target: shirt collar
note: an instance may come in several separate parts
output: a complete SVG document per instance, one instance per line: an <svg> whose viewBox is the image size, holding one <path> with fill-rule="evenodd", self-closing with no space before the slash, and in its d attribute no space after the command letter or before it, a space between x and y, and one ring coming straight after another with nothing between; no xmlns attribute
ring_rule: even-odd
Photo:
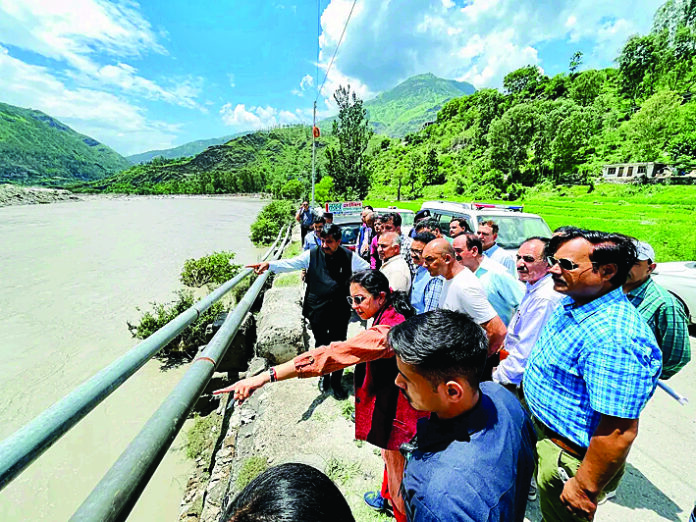
<svg viewBox="0 0 696 522"><path fill-rule="evenodd" d="M485 255L490 257L491 256L500 248L498 244L497 246L497 243L494 243L491 247L483 252Z"/></svg>
<svg viewBox="0 0 696 522"><path fill-rule="evenodd" d="M626 294L629 299L642 301L643 300L648 289L651 284L654 284L651 277L649 277L644 283L630 291Z"/></svg>
<svg viewBox="0 0 696 522"><path fill-rule="evenodd" d="M551 278L551 274L547 272L547 274L535 282L536 283L531 284L527 282L526 284L527 290L528 292L532 292L538 289L542 286L543 286L545 282Z"/></svg>
<svg viewBox="0 0 696 522"><path fill-rule="evenodd" d="M438 451L438 448L444 448L453 441L468 442L471 435L483 429L492 423L491 414L495 410L489 397L480 390L478 403L470 410L452 419L441 419L434 412L429 419L421 419L418 424L416 440L414 446L423 451Z"/></svg>
<svg viewBox="0 0 696 522"><path fill-rule="evenodd" d="M568 296L561 302L566 314L570 315L579 323L586 319L613 302L621 300L626 298L621 287L619 287L581 306L577 306L574 300Z"/></svg>

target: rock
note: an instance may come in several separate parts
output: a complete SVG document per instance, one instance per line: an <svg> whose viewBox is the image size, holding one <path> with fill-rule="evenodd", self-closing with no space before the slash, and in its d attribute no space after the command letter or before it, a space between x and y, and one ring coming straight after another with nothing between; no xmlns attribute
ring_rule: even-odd
<svg viewBox="0 0 696 522"><path fill-rule="evenodd" d="M254 342L256 335L256 322L252 314L248 312L240 328L217 368L216 371L221 372L237 372L246 369L250 358L252 357L254 348Z"/></svg>
<svg viewBox="0 0 696 522"><path fill-rule="evenodd" d="M288 361L307 349L307 335L302 314L300 295L297 287L273 287L265 293L262 307L257 319L257 337L255 351L257 356L266 358L271 366Z"/></svg>

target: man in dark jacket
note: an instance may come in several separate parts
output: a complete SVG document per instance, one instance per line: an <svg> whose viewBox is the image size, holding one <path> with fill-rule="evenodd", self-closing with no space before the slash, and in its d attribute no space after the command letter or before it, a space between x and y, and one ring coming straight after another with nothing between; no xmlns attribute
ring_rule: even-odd
<svg viewBox="0 0 696 522"><path fill-rule="evenodd" d="M306 269L305 281L307 285L303 308L303 314L308 318L315 340L315 346L325 346L334 341L342 341L346 339L351 310L346 298L349 294L349 280L353 272L369 269L369 265L363 259L341 246L341 229L336 225L330 225L321 232L322 247L308 250L294 258L249 265L258 275L269 269L274 273L280 273ZM337 398L346 398L347 394L341 385L342 370L323 377L320 383L322 391L328 391L329 385Z"/></svg>
<svg viewBox="0 0 696 522"><path fill-rule="evenodd" d="M487 358L487 340L484 330L466 314L440 309L417 315L390 329L388 344L395 350L398 372L396 383L415 409L433 412L430 418L419 420L416 437L410 442L401 446L407 457L403 481L403 495L409 522L428 522L457 520L515 522L524 520L528 489L534 468L534 445L536 441L531 421L514 395L495 382L478 382Z"/></svg>

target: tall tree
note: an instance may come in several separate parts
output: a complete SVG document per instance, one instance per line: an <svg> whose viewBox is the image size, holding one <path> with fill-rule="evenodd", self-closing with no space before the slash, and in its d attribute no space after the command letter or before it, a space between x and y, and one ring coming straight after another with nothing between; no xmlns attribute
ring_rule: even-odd
<svg viewBox="0 0 696 522"><path fill-rule="evenodd" d="M326 153L328 162L326 167L327 173L334 181L334 190L337 196L347 199L357 198L362 199L366 196L369 189L369 167L366 153L369 141L373 133L368 124L367 112L362 103L355 93L350 91L350 84L346 87L340 86L333 96L339 108L338 118L334 120L332 132L338 139L338 147L328 147Z"/></svg>
<svg viewBox="0 0 696 522"><path fill-rule="evenodd" d="M570 58L569 66L569 70L571 74L575 74L578 68L582 65L583 61L583 55L582 51L576 51Z"/></svg>

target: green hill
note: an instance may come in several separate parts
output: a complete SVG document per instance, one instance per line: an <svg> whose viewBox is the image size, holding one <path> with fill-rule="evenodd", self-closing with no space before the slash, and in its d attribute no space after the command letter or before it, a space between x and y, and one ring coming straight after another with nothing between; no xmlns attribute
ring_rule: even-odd
<svg viewBox="0 0 696 522"><path fill-rule="evenodd" d="M0 102L0 182L37 185L61 186L78 181L86 181L100 179L128 167L130 162L108 147L90 137L80 134L61 122L39 111L17 107Z"/></svg>
<svg viewBox="0 0 696 522"><path fill-rule="evenodd" d="M149 163L134 166L109 178L70 187L74 192L106 192L152 194L167 193L224 193L269 191L278 192L290 179L308 180L311 172L311 126L290 126L266 131L259 131L232 139L224 144L209 147L196 156L171 160L156 158ZM320 152L318 170L323 170L324 154ZM328 137L318 146L323 149L323 143L333 139Z"/></svg>
<svg viewBox="0 0 696 522"><path fill-rule="evenodd" d="M166 159L175 159L190 156L194 156L202 152L209 147L223 144L236 137L246 134L248 132L242 132L216 138L198 140L190 142L184 144L170 149L153 150L125 157L132 163L137 164L146 163L157 157L162 157Z"/></svg>
<svg viewBox="0 0 696 522"><path fill-rule="evenodd" d="M477 91L474 86L466 82L462 82L440 78L430 73L411 77L390 90L382 93L371 100L364 102L364 106L367 110L370 123L375 133L396 137L402 137L421 130L425 123L435 121L438 112L446 102L452 99L472 94ZM324 133L329 132L334 118L321 121L319 125Z"/></svg>

